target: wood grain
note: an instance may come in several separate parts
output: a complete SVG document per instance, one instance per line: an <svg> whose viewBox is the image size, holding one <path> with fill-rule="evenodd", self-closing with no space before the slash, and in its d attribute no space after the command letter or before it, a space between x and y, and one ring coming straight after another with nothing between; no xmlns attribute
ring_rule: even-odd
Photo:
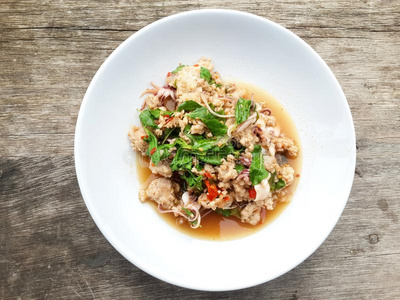
<svg viewBox="0 0 400 300"><path fill-rule="evenodd" d="M197 299L400 299L400 200L400 132L400 1L251 1L110 1L66 1L2 0L0 4L0 299L166 299L170 298ZM348 204L338 224L323 245L299 267L273 281L256 287L234 292L210 293L182 289L157 280L129 263L109 245L88 214L77 185L73 157L73 144L75 125L82 97L93 75L104 60L119 44L137 30L158 19L181 11L201 8L233 8L257 14L277 22L290 29L308 42L326 61L342 85L352 111L357 134L357 165L354 184Z"/></svg>

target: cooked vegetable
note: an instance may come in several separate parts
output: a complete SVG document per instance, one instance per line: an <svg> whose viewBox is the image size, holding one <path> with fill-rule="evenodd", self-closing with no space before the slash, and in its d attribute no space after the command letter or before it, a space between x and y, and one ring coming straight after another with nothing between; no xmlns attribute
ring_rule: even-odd
<svg viewBox="0 0 400 300"><path fill-rule="evenodd" d="M155 122L156 117L153 115L149 109L145 109L147 110L143 110L139 115L139 118L141 122L144 127L158 128L157 124Z"/></svg>
<svg viewBox="0 0 400 300"><path fill-rule="evenodd" d="M210 72L207 68L203 67L201 67L200 70L200 77L204 79L206 81L211 85L213 81L212 76Z"/></svg>
<svg viewBox="0 0 400 300"><path fill-rule="evenodd" d="M231 216L234 216L240 218L240 210L238 208L228 209L224 209L218 208L214 211L217 213L227 218Z"/></svg>
<svg viewBox="0 0 400 300"><path fill-rule="evenodd" d="M282 189L286 184L284 180L280 179L277 180L279 181L275 181L276 176L276 172L275 172L271 174L271 176L268 181L270 186L270 188L272 191Z"/></svg>
<svg viewBox="0 0 400 300"><path fill-rule="evenodd" d="M191 171L188 171L181 175L181 178L185 180L187 182L188 186L188 188L193 188L193 189L198 191L201 192L203 191L203 177L200 175L197 176L192 173Z"/></svg>
<svg viewBox="0 0 400 300"><path fill-rule="evenodd" d="M252 162L250 168L250 179L253 185L258 185L261 181L269 176L269 172L265 169L263 156L262 155L261 146L257 144L252 152Z"/></svg>
<svg viewBox="0 0 400 300"><path fill-rule="evenodd" d="M208 181L210 180L206 180L204 181L207 187L208 192L207 195L208 200L212 201L219 196L218 195L218 190L215 184L212 184Z"/></svg>
<svg viewBox="0 0 400 300"><path fill-rule="evenodd" d="M250 114L251 104L251 100L247 100L243 98L240 98L237 102L235 108L235 112L236 124L240 124L247 120L249 118Z"/></svg>
<svg viewBox="0 0 400 300"><path fill-rule="evenodd" d="M147 152L147 156L148 154L151 158L152 162L156 165L159 163L160 159L160 153L158 147L158 143L157 139L153 133L149 130L146 129L147 136L146 140L149 144L149 146Z"/></svg>
<svg viewBox="0 0 400 300"><path fill-rule="evenodd" d="M236 163L235 168L238 174L240 174L245 168L245 166L241 164L237 164Z"/></svg>
<svg viewBox="0 0 400 300"><path fill-rule="evenodd" d="M184 170L191 170L192 166L192 156L190 152L182 148L179 148L174 157L172 161L170 166L173 171Z"/></svg>
<svg viewBox="0 0 400 300"><path fill-rule="evenodd" d="M175 70L170 73L175 74L176 74L186 66L184 65L179 65Z"/></svg>
<svg viewBox="0 0 400 300"><path fill-rule="evenodd" d="M227 130L227 126L219 121L220 120L213 115L212 114L211 115L205 107L199 107L192 112L188 114L188 118L189 117L193 119L198 119L200 120L204 123L214 136L221 136L226 134Z"/></svg>
<svg viewBox="0 0 400 300"><path fill-rule="evenodd" d="M249 198L251 199L255 199L257 195L257 193L254 187L252 187L248 190Z"/></svg>
<svg viewBox="0 0 400 300"><path fill-rule="evenodd" d="M184 110L189 112L194 110L198 108L201 108L202 106L196 102L192 100L188 100L182 103L182 104L178 106L177 111L181 111Z"/></svg>

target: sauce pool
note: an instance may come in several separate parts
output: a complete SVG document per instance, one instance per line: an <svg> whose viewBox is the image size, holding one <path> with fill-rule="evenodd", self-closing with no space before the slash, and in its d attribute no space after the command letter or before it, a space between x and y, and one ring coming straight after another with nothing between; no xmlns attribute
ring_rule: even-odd
<svg viewBox="0 0 400 300"><path fill-rule="evenodd" d="M242 237L256 232L272 222L276 218L280 215L285 208L290 204L290 200L300 179L296 176L293 184L286 189L287 194L284 198L285 202L278 202L276 206L272 211L264 209L262 211L260 224L255 226L241 222L238 218L234 217L226 218L212 211L208 212L204 212L201 221L201 228L196 229L192 229L186 221L183 225L177 224L177 218L172 214L159 214L157 210L157 206L155 202L151 201L147 202L154 207L156 213L172 226L182 232L196 238L211 240L230 240ZM234 81L238 88L244 88L247 92L245 98L250 100L252 93L255 101L267 103L267 107L271 110L272 114L277 120L277 124L286 136L293 139L299 148L299 154L297 158L293 159L288 158L287 161L295 170L295 174L300 174L301 168L301 151L299 137L294 123L290 116L278 101L272 95L257 87L247 83ZM149 168L149 158L137 154L136 167L138 174L138 178L143 188L147 187L149 183L158 176L152 174Z"/></svg>

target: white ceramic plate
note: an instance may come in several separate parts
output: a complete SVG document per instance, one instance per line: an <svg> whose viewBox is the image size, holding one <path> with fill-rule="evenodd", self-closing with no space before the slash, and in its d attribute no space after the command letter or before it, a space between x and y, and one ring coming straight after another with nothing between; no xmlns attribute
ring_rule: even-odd
<svg viewBox="0 0 400 300"><path fill-rule="evenodd" d="M327 237L337 222L346 204L352 184L355 166L355 134L350 110L341 88L330 69L315 51L296 35L275 23L251 14L226 10L199 10L174 15L153 23L134 34L117 48L103 64L93 79L83 100L77 123L75 141L75 164L81 192L92 217L106 238L124 257L143 270L164 281L187 288L212 291L233 290L252 286L274 279L298 265L316 250ZM174 70L179 63L193 63L202 56L212 58L216 69L224 76L238 78L263 88L280 100L292 116L299 132L303 151L303 165L300 182L291 203L275 221L253 235L232 241L216 242L197 239L183 234L165 223L150 206L140 203L137 196L139 186L127 135L130 125L139 124L137 111L143 100L138 97L151 81L162 83L168 71Z"/></svg>

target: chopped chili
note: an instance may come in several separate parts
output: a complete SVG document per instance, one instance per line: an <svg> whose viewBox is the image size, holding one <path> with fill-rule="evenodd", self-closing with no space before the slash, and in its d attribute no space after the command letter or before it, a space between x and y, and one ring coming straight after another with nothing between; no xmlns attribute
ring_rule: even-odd
<svg viewBox="0 0 400 300"><path fill-rule="evenodd" d="M156 147L154 147L154 148L150 150L150 154L153 155L156 151Z"/></svg>
<svg viewBox="0 0 400 300"><path fill-rule="evenodd" d="M229 201L230 197L228 196L226 196L222 199L225 201Z"/></svg>
<svg viewBox="0 0 400 300"><path fill-rule="evenodd" d="M209 178L209 179L213 177L214 176L210 173L206 171L205 170L204 175L205 177Z"/></svg>
<svg viewBox="0 0 400 300"><path fill-rule="evenodd" d="M255 199L257 194L255 189L253 188L255 187L252 187L248 190L249 194L249 198L251 199Z"/></svg>
<svg viewBox="0 0 400 300"><path fill-rule="evenodd" d="M148 138L148 135L145 135L141 136L141 139L143 140Z"/></svg>
<svg viewBox="0 0 400 300"><path fill-rule="evenodd" d="M197 67L200 65L196 64L192 66Z"/></svg>
<svg viewBox="0 0 400 300"><path fill-rule="evenodd" d="M165 123L166 124L171 121L174 117L170 116L167 115L167 119Z"/></svg>
<svg viewBox="0 0 400 300"><path fill-rule="evenodd" d="M167 73L167 77L169 77L173 74L170 72L169 72Z"/></svg>
<svg viewBox="0 0 400 300"><path fill-rule="evenodd" d="M218 195L218 190L215 184L211 184L208 180L205 180L205 184L206 184L208 190L208 194L207 195L208 200L213 201Z"/></svg>

